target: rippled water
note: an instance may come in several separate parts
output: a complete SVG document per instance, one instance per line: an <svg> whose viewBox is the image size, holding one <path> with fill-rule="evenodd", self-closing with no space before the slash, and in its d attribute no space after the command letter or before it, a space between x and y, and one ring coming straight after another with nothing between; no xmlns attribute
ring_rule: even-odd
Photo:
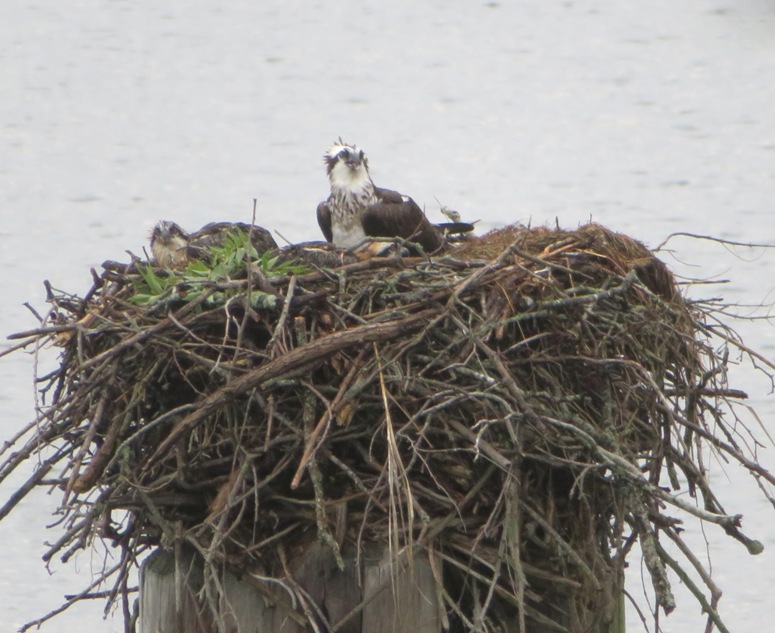
<svg viewBox="0 0 775 633"><path fill-rule="evenodd" d="M5 333L35 326L24 300L44 310L42 278L76 292L89 287L88 268L143 248L149 227L163 216L193 229L213 219L249 219L253 198L258 198L260 221L293 241L318 238L313 208L328 192L320 154L339 134L367 149L376 183L410 193L436 219L440 202L480 220L482 230L517 220L573 226L589 217L655 245L672 231L688 231L744 241L775 243L772 208L775 197L775 7L768 1L599 2L352 2L189 2L179 7L142 0L56 2L8 0L0 26L0 266L0 331ZM4 573L0 579L0 630L9 630L58 605L61 597L88 583L90 566L102 560L79 557L77 574L68 568L47 576L40 560L45 525L57 497L35 496L0 524ZM726 593L721 609L733 631L769 631L772 609L765 597L775 589L775 552L771 508L733 471L725 500L729 512L745 512L745 529L770 547L752 559L734 541L708 529L715 576ZM696 296L721 295L734 302L753 303L772 300L774 253L762 250L730 252L713 243L678 239L671 265L691 277L732 279L725 288L694 288ZM31 356L0 359L0 434L7 436L32 417ZM100 620L100 604L66 614L43 627L44 632L121 629L118 622ZM767 382L742 369L738 376L770 429L775 411ZM702 630L702 620L689 596L679 593L679 610L664 622L663 631ZM773 357L775 336L768 322L739 325L749 342ZM761 456L765 464L775 465L771 449ZM19 478L0 489L4 500ZM631 609L629 631L640 630Z"/></svg>

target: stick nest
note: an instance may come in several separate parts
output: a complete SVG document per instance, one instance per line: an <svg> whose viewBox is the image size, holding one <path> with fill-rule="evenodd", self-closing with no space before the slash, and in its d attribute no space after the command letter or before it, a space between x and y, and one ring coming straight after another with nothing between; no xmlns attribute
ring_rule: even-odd
<svg viewBox="0 0 775 633"><path fill-rule="evenodd" d="M635 240L590 223L574 231L508 227L463 244L444 257L382 258L288 276L273 276L254 269L239 278L184 284L152 301L136 302L142 266L108 263L84 298L50 289L52 309L39 330L18 335L39 345L50 340L62 347L61 366L38 380L47 402L31 438L2 464L2 477L38 452L46 457L20 496L36 485L53 483L65 492L60 509L64 533L45 555L68 557L99 539L122 553L98 581L114 576L111 600L128 597L129 570L148 548L185 545L240 574L289 580L286 561L313 539L322 542L341 565L368 542L395 554L425 551L439 575L445 626L461 631L535 622L562 630L587 630L612 617L627 555L639 539L657 603L668 614L674 607L667 567L690 583L686 569L700 575L709 592L691 583L702 606L716 624L718 591L687 547L679 564L662 549L660 534L680 543L681 517L692 515L717 524L755 553L761 547L740 532L740 516L726 514L711 489L700 461L703 445L745 465L757 478L770 478L741 448L741 426L728 424L723 412L729 400L746 396L725 386L724 353L716 351L707 306L686 302L665 265ZM554 593L567 599L561 610L551 606ZM735 338L724 329L723 344Z"/></svg>

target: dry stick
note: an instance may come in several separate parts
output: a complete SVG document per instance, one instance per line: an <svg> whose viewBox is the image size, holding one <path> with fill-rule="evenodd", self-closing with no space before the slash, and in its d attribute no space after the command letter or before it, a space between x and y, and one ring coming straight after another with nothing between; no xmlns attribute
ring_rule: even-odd
<svg viewBox="0 0 775 633"><path fill-rule="evenodd" d="M246 265L247 281L245 296L247 300L241 321L238 327L236 345L237 349L233 358L233 362L237 362L239 354L242 349L243 337L252 312L252 293L254 282L254 267L249 260ZM257 198L254 197L251 221L247 236L247 244L252 245L252 236L256 221L257 203ZM263 291L263 285L269 285L262 271L258 276L259 286ZM229 376L231 376L233 369L229 368ZM270 286L269 287L273 294L275 290ZM228 333L228 325L224 330ZM291 283L295 283L292 278ZM264 255L256 253L259 256ZM289 296L293 295L292 291Z"/></svg>
<svg viewBox="0 0 775 633"><path fill-rule="evenodd" d="M740 389L728 388L696 388L688 386L677 388L667 388L663 389L663 394L667 397L687 397L689 396L719 398L732 398L742 400L748 399L748 394L744 391Z"/></svg>
<svg viewBox="0 0 775 633"><path fill-rule="evenodd" d="M85 361L80 365L79 369L84 370L89 368L112 356L145 340L167 326L172 322L170 318L165 318L155 325L146 329L142 329L135 335L116 344L116 345ZM215 291L215 288L207 288L195 299L178 310L173 313L174 317L179 320L190 313Z"/></svg>
<svg viewBox="0 0 775 633"><path fill-rule="evenodd" d="M18 350L23 349L30 345L34 343L36 347L41 347L46 345L46 340L41 343L39 338L33 338L11 346L1 351L0 352L0 358ZM6 338L11 338L15 335L11 335Z"/></svg>
<svg viewBox="0 0 775 633"><path fill-rule="evenodd" d="M179 406L160 415L152 420L147 422L131 435L122 441L122 443L113 451L111 459L102 471L110 470L123 453L123 449L129 446L139 438L174 417L192 410L196 410L196 404L191 403Z"/></svg>
<svg viewBox="0 0 775 633"><path fill-rule="evenodd" d="M412 546L412 527L414 523L414 508L412 491L407 472L401 460L401 456L397 446L387 394L383 369L376 341L373 345L375 359L377 360L380 390L385 417L385 421L387 448L387 470L389 498L389 536L388 540L391 556L398 552L399 543L398 539L399 529L398 512L399 482L404 484L408 517L405 522L408 544L407 548L409 567L413 569Z"/></svg>
<svg viewBox="0 0 775 633"><path fill-rule="evenodd" d="M410 267L419 261L421 261L420 258L387 258L378 257L340 266L335 269L338 274L349 276L362 272L374 269L397 268L403 268ZM309 283L332 278L331 271L319 271L298 276L299 283Z"/></svg>
<svg viewBox="0 0 775 633"><path fill-rule="evenodd" d="M322 633L318 624L318 620L315 615L319 617L321 622L324 623L325 630L330 630L331 626L327 619L326 615L322 613L320 606L309 595L296 581L290 571L284 547L280 546L278 552L282 568L286 578L285 583L292 588L294 594L301 606L306 617L306 624L313 628L314 633Z"/></svg>
<svg viewBox="0 0 775 633"><path fill-rule="evenodd" d="M200 343L204 346L211 347L217 347L197 334L177 319L174 314L169 314L167 318L187 336L195 341ZM184 349L180 351L185 353ZM220 346L225 348L225 345Z"/></svg>
<svg viewBox="0 0 775 633"><path fill-rule="evenodd" d="M617 364L632 368L646 381L666 413L672 420L693 431L704 439L715 448L727 453L753 473L762 477L775 486L775 476L760 465L745 457L739 449L722 441L706 430L690 421L675 411L664 393L656 383L648 370L638 363L630 360L612 359L601 360L584 357L585 362L597 364ZM758 542L744 539L740 541L750 550L755 554L761 552ZM707 518L703 516L699 518Z"/></svg>
<svg viewBox="0 0 775 633"><path fill-rule="evenodd" d="M232 316L230 312L230 306L235 297L231 297L219 309L224 313L223 329L223 333L220 345L216 345L217 353L211 372L212 373L219 369L223 358L227 350L227 346L230 336L229 331L232 320ZM236 362L239 349L239 340L241 337L239 327L238 328L237 341L235 347L235 352L234 359ZM230 368L227 373L230 375L234 368Z"/></svg>
<svg viewBox="0 0 775 633"><path fill-rule="evenodd" d="M656 550L660 557L667 565L671 567L699 602L703 609L708 615L709 621L706 630L709 633L712 629L711 622L716 625L721 633L729 633L729 631L723 623L716 611L707 601L705 597L690 577L664 549L658 541L655 541Z"/></svg>
<svg viewBox="0 0 775 633"><path fill-rule="evenodd" d="M274 331L270 340L265 347L265 352L269 357L273 357L273 351L288 318L291 301L294 295L296 286L296 276L291 276L282 310Z"/></svg>
<svg viewBox="0 0 775 633"><path fill-rule="evenodd" d="M633 361L613 359L606 362L614 362L632 367L647 381L667 413L677 422L701 436L715 447L731 455L750 471L761 476L775 486L775 477L760 465L745 457L740 450L722 441L676 412L658 386L649 372L639 364Z"/></svg>
<svg viewBox="0 0 775 633"><path fill-rule="evenodd" d="M0 509L0 521L29 493L29 491L33 488L44 478L54 465L63 455L57 454L41 463L36 469L32 476L18 489L11 495L6 503Z"/></svg>
<svg viewBox="0 0 775 633"><path fill-rule="evenodd" d="M604 459L605 463L636 483L650 494L657 497L670 504L676 506L701 519L721 525L725 530L736 530L742 515L723 515L704 511L648 482L637 467L622 457L602 448L592 436L572 424L548 417L542 417L541 421L548 423L576 434L593 453ZM501 373L506 385L519 404L524 404L524 396L498 355L483 343L477 345L485 351ZM479 445L485 455L506 470L510 462L484 441L479 440ZM751 553L756 553L758 541L743 541ZM461 432L464 428L475 438L476 436L462 424L455 422L454 427ZM526 408L522 412L537 419L535 413ZM743 461L743 456L736 452L729 451L737 458ZM650 383L659 397L660 392L651 379ZM689 422L682 419L681 423L694 428ZM630 363L636 367L641 368L637 363Z"/></svg>
<svg viewBox="0 0 775 633"><path fill-rule="evenodd" d="M338 543L328 526L325 508L325 492L323 486L323 477L314 455L311 455L307 464L313 486L315 511L318 535L318 539L329 547L335 558L339 570L344 572L345 566ZM301 415L305 436L310 434L315 415L315 396L311 387L301 395L302 405ZM299 320L303 323L304 319L299 316ZM308 440L307 446L311 445Z"/></svg>
<svg viewBox="0 0 775 633"><path fill-rule="evenodd" d="M40 627L40 625L67 609L76 602L89 595L92 589L100 584L121 568L122 562L107 571L103 571L85 590L69 598L59 607L42 617L27 623L19 629L19 633L23 633L33 627Z"/></svg>
<svg viewBox="0 0 775 633"><path fill-rule="evenodd" d="M105 618L109 614L119 595L125 596L124 590L127 585L129 566L131 562L133 549L132 539L130 538L128 542L122 544L121 547L120 569L118 571L118 577L112 589L111 589L103 611ZM124 620L126 626L128 618Z"/></svg>
<svg viewBox="0 0 775 633"><path fill-rule="evenodd" d="M299 626L298 630L304 630L304 627L307 623L305 617L296 611L297 607L297 598L293 588L284 580L270 576L263 576L249 570L243 577L244 580L258 591L264 596L264 600L274 608L283 610L283 617L287 620L291 620ZM274 590L276 584L284 593L284 595ZM287 595L288 599L287 604L280 596Z"/></svg>
<svg viewBox="0 0 775 633"><path fill-rule="evenodd" d="M202 586L197 596L202 603L202 595L213 621L213 625L217 626L219 633L225 633L226 625L218 603L224 598L225 593L218 578L218 574L213 572L213 567L208 557L208 551L194 538L189 535L184 540L193 546L199 554L203 562L202 571ZM182 589L184 582L175 580L176 590ZM193 569L194 562L193 559L186 574L187 578ZM180 561L176 550L176 568ZM176 602L180 605L180 598L176 596ZM225 601L226 608L230 607L229 602ZM212 589L215 584L215 593ZM176 574L180 572L176 569Z"/></svg>
<svg viewBox="0 0 775 633"><path fill-rule="evenodd" d="M498 557L488 591L487 599L484 606L484 611L488 609L500 575L500 566L504 554L507 549L510 555L512 581L516 584L516 597L518 604L518 619L519 633L527 633L525 606L525 590L527 582L521 556L522 552L520 539L521 525L520 500L521 480L519 476L519 461L515 459L507 476L507 493L504 497L505 505L501 536L498 547Z"/></svg>
<svg viewBox="0 0 775 633"><path fill-rule="evenodd" d="M553 538L554 542L558 547L572 562L578 566L585 575L588 581L592 583L593 588L597 591L601 590L600 582L588 565L566 540L535 510L526 502L522 501L521 506L531 517L537 523Z"/></svg>
<svg viewBox="0 0 775 633"><path fill-rule="evenodd" d="M324 359L351 346L372 342L389 340L403 336L408 332L422 328L429 319L438 314L439 308L433 308L396 320L358 326L334 333L292 350L286 354L266 363L225 385L203 400L199 407L176 425L147 462L151 466L184 434L194 429L225 402L261 385L271 379L288 373Z"/></svg>
<svg viewBox="0 0 775 633"><path fill-rule="evenodd" d="M122 581L122 585L120 590L121 596L121 602L124 619L124 633L135 633L136 629L135 623L137 618L133 618L133 614L130 608L129 599L128 574L123 576ZM139 618L139 598L135 602L135 615Z"/></svg>
<svg viewBox="0 0 775 633"><path fill-rule="evenodd" d="M433 526L429 528L427 532L419 537L417 541L417 546L423 546L428 542L435 538L438 534L453 522L462 511L473 499L478 497L481 490L488 481L497 468L494 464L490 464L485 472L471 488L464 497L457 505L455 511L451 512Z"/></svg>
<svg viewBox="0 0 775 633"><path fill-rule="evenodd" d="M371 492L367 487L363 480L345 463L337 457L334 453L327 449L324 449L326 459L341 469L370 502L374 503L382 512L386 513L388 511L380 501L373 498Z"/></svg>
<svg viewBox="0 0 775 633"><path fill-rule="evenodd" d="M506 472L510 467L511 461L505 457L494 447L485 440L478 438L477 434L472 431L459 421L452 419L448 419L444 422L462 436L467 438L471 441L472 445L476 444L484 455L494 464Z"/></svg>
<svg viewBox="0 0 775 633"><path fill-rule="evenodd" d="M113 592L112 588L111 590L106 590L88 593L89 594L65 594L64 597L67 601L79 595L79 600L91 600L108 598ZM139 592L139 587L128 587L124 590L128 594Z"/></svg>
<svg viewBox="0 0 775 633"><path fill-rule="evenodd" d="M752 243L740 242L723 239L708 235L697 234L686 232L673 232L666 237L661 243L651 250L653 253L658 252L663 249L670 240L674 237L688 237L701 240L706 240L716 242L724 245L739 246L749 248L775 248L775 245L763 243Z"/></svg>
<svg viewBox="0 0 775 633"><path fill-rule="evenodd" d="M708 588L711 593L711 607L715 610L722 595L722 592L713 580L711 576L705 569L691 550L681 538L675 528L668 528L663 530L663 533L667 535L677 546L692 565Z"/></svg>
<svg viewBox="0 0 775 633"><path fill-rule="evenodd" d="M444 600L443 581L440 564L435 554L435 550L432 546L427 549L429 563L434 579L434 584L437 609L437 618L441 623L443 631L448 631L450 627L449 618L444 606Z"/></svg>
<svg viewBox="0 0 775 633"><path fill-rule="evenodd" d="M459 560L443 552L437 552L437 555L442 559L471 577L483 583L489 582L489 578L483 574L466 565ZM553 620L525 604L525 613L528 615L540 625L551 628L559 633L568 633L567 627L559 624ZM513 605L518 607L516 596L498 584L495 588L496 593L501 597ZM452 600L449 604L461 619L465 621L469 631L473 631L475 628L472 622L468 621ZM534 601L538 601L539 599L534 593L530 596ZM481 559L476 559L491 568L491 565Z"/></svg>
<svg viewBox="0 0 775 633"><path fill-rule="evenodd" d="M68 547L60 556L60 562L66 563L80 550L85 550L93 532L94 526L95 515L98 511L98 507L95 503L87 511L88 521L84 521L82 531L77 536L77 538L71 539ZM80 506L75 508L70 508L71 514L79 510ZM84 502L77 505L84 506L88 505ZM102 494L101 498L106 496Z"/></svg>
<svg viewBox="0 0 775 633"><path fill-rule="evenodd" d="M20 431L10 438L4 441L0 447L0 456L4 453L10 448L16 444L16 442L29 432L29 431L38 426L39 422L39 419L34 419L22 428Z"/></svg>
<svg viewBox="0 0 775 633"><path fill-rule="evenodd" d="M212 531L210 543L207 549L205 560L211 561L217 548L221 546L236 528L245 513L245 505L244 501L250 493L244 494L237 494L244 482L246 474L250 466L249 460L245 459L237 471L233 471L225 486L219 492L216 498L211 504L209 516L204 520L204 524L210 524ZM240 505L237 517L232 521L231 526L227 525L231 511L238 504ZM221 506L220 499L225 491L225 497Z"/></svg>
<svg viewBox="0 0 775 633"><path fill-rule="evenodd" d="M71 331L78 328L78 323L71 323L64 325L59 325L47 326L19 332L7 335L7 340L16 340L29 338L33 340L24 341L4 350L0 353L0 357L31 344L37 339L45 335Z"/></svg>
<svg viewBox="0 0 775 633"><path fill-rule="evenodd" d="M90 526L93 521L93 517L88 515L73 525L54 543L50 545L48 550L41 557L43 561L47 563L53 558L55 554L72 541L72 540L77 534Z"/></svg>
<svg viewBox="0 0 775 633"><path fill-rule="evenodd" d="M364 361L367 348L363 348L356 358L347 374L343 380L337 393L306 440L305 448L298 467L291 484L291 489L296 489L300 483L301 477L309 461L320 444L318 438L323 430L327 427L333 414L340 409L345 392L349 389L352 382L359 373Z"/></svg>
<svg viewBox="0 0 775 633"><path fill-rule="evenodd" d="M697 322L695 325L710 335L718 337L754 358L758 360L771 369L775 371L775 362L765 357L761 354L743 344L742 341L737 340L728 335L724 334L719 330L707 326L702 323Z"/></svg>
<svg viewBox="0 0 775 633"><path fill-rule="evenodd" d="M496 260L486 265L467 278L456 286L450 298L450 303L456 300L460 297L464 290L473 284L477 284L483 276L506 265L511 257L516 256L539 265L573 274L579 272L557 263L530 254L522 250L518 246L522 239L518 238L501 253ZM576 245L570 244L559 250L552 252L544 251L549 257Z"/></svg>
<svg viewBox="0 0 775 633"><path fill-rule="evenodd" d="M491 547L479 544L476 545L476 550L472 551L470 542L459 533L452 532L444 545L464 555L465 559L477 562L486 568L492 570L498 553ZM525 561L521 562L527 576L562 586L570 590L576 591L585 587L583 580L574 580L561 572L555 573ZM525 590L525 594L535 601L540 601L538 594L530 589L528 584ZM516 605L516 598L513 594L508 600Z"/></svg>
<svg viewBox="0 0 775 633"><path fill-rule="evenodd" d="M721 525L726 530L735 529L740 520L740 515L722 515L704 511L664 491L645 480L637 467L622 457L602 448L593 437L575 425L555 419L543 416L540 420L576 434L584 443L586 447L599 457L605 458L605 462L611 467L618 467L617 470L639 485L651 494L700 518ZM484 351L497 367L506 385L519 404L525 404L524 395L503 363L500 357L481 341L477 346ZM640 370L650 383L658 397L662 396L661 392L648 373L639 364L629 361L617 361L629 364ZM523 412L534 419L538 419L535 413L525 406ZM737 452L731 451L734 456L742 461L744 457ZM694 428L689 422L681 419L681 423ZM755 548L756 541L751 546Z"/></svg>
<svg viewBox="0 0 775 633"><path fill-rule="evenodd" d="M532 422L539 422L538 416L527 403L525 393L517 384L513 376L503 362L501 357L481 340L476 343L477 348L483 351L495 366L500 374L502 379L508 390L519 406L519 412ZM510 426L508 426L509 432L513 432Z"/></svg>
<svg viewBox="0 0 775 633"><path fill-rule="evenodd" d="M61 505L66 505L71 490L78 492L84 492L91 488L96 478L91 480L91 484L84 488L79 486L76 490L75 486L82 478L79 474L81 465L102 420L109 398L112 394L110 389L104 389L91 420L88 428L82 440L80 449L70 464L71 472L66 488L64 497ZM97 477L103 472L93 465L102 451L101 448L97 455L88 466L84 478L90 470L95 471ZM110 450L112 449L117 437L117 432L112 432L115 424L110 426L106 443L110 443L112 434L112 444ZM106 460L103 455L102 460Z"/></svg>
<svg viewBox="0 0 775 633"><path fill-rule="evenodd" d="M121 430L124 428L129 410L129 406L124 414L113 419L110 424L103 443L90 462L82 474L78 475L72 483L71 489L77 493L82 493L88 491L94 486L105 471L109 464L113 462L116 447Z"/></svg>
<svg viewBox="0 0 775 633"><path fill-rule="evenodd" d="M454 291L450 296L449 305L453 305L467 288L478 283L480 279L489 273L502 267L506 264L510 257L515 254L519 240L515 240L512 244L501 253L496 260L484 266L455 286ZM546 265L551 265L547 262Z"/></svg>
<svg viewBox="0 0 775 633"><path fill-rule="evenodd" d="M564 266L555 262L548 261L545 257L556 257L572 250L577 249L580 245L578 241L572 238L568 238L552 243L546 246L540 254L536 256L516 248L516 254L536 264L549 267L576 275L579 271L569 267ZM584 252L582 249L577 252ZM554 246L554 250L549 250Z"/></svg>
<svg viewBox="0 0 775 633"><path fill-rule="evenodd" d="M703 520L720 525L726 530L736 528L743 515L723 515L702 510L650 483L636 466L624 458L601 447L593 437L575 425L552 418L543 416L542 421L575 434L594 455L605 465L639 486L647 493L681 509Z"/></svg>
<svg viewBox="0 0 775 633"><path fill-rule="evenodd" d="M650 521L645 507L640 497L640 491L628 486L628 500L627 505L634 521L639 538L644 561L649 572L657 606L661 606L668 615L674 610L676 606L674 597L663 561L658 552L658 540Z"/></svg>

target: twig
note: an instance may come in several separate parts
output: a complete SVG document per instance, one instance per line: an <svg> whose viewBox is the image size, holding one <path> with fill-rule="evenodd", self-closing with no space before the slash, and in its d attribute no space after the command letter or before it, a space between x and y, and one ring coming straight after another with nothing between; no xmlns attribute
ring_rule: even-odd
<svg viewBox="0 0 775 633"><path fill-rule="evenodd" d="M312 363L318 362L337 352L354 345L391 339L422 327L424 322L436 314L436 310L431 309L393 321L357 326L310 342L306 345L294 349L285 354L234 380L209 396L201 403L200 407L178 423L149 459L149 465L158 460L180 436L192 430L225 401L229 401L238 395L254 388L271 379Z"/></svg>

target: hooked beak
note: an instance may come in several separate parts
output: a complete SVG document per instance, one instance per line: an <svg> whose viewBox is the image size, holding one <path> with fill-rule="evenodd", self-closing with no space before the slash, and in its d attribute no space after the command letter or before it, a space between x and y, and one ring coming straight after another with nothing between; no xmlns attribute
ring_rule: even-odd
<svg viewBox="0 0 775 633"><path fill-rule="evenodd" d="M158 227L155 231L153 236L154 240L164 244L169 243L171 238L171 234L168 228L164 227Z"/></svg>
<svg viewBox="0 0 775 633"><path fill-rule="evenodd" d="M151 242L157 242L163 244L169 244L173 239L172 225L165 222L159 222L154 228L151 238Z"/></svg>
<svg viewBox="0 0 775 633"><path fill-rule="evenodd" d="M357 170L362 163L361 156L355 155L346 159L345 158L345 163L349 169L353 170L353 171Z"/></svg>

